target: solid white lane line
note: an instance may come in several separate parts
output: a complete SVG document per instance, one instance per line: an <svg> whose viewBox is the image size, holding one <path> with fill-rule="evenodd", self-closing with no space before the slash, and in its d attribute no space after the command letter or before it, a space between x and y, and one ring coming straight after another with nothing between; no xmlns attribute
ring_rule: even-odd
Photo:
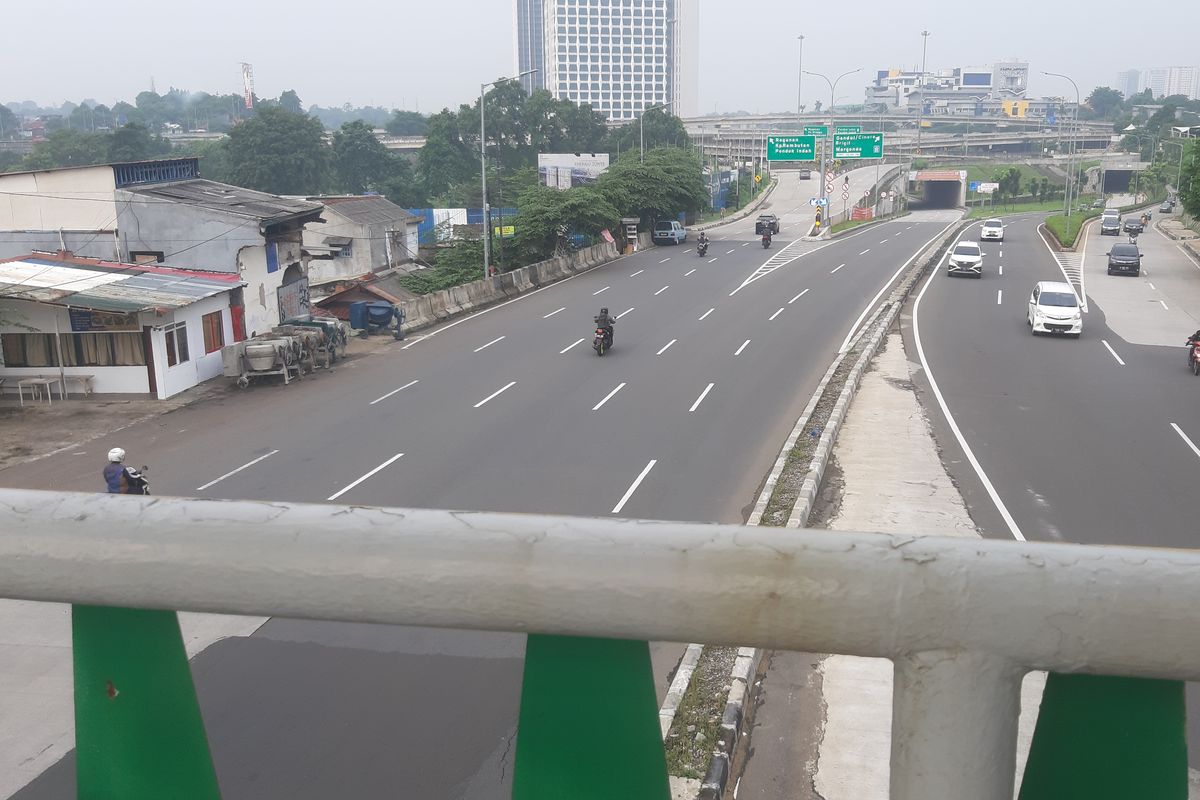
<svg viewBox="0 0 1200 800"><path fill-rule="evenodd" d="M659 290L654 293L654 296L657 296L666 291L669 287L669 285L665 285Z"/></svg>
<svg viewBox="0 0 1200 800"><path fill-rule="evenodd" d="M1027 541L977 459L958 426L946 403L924 353L919 327L919 313L920 305L926 291L935 277L940 274L940 270L948 255L949 250L931 273L918 295L913 308L913 334L919 359L932 391L950 428L972 467L976 473L1014 538L1020 541Z"/></svg>
<svg viewBox="0 0 1200 800"><path fill-rule="evenodd" d="M997 289L997 295L996 304L1001 306L1002 302L1002 289Z"/></svg>
<svg viewBox="0 0 1200 800"><path fill-rule="evenodd" d="M405 455L402 453L398 453L365 474L359 478L327 498L328 502L334 500L360 484L387 467Z"/></svg>
<svg viewBox="0 0 1200 800"><path fill-rule="evenodd" d="M543 320L544 319L551 317L565 310L565 306L558 309L543 316Z"/></svg>
<svg viewBox="0 0 1200 800"><path fill-rule="evenodd" d="M636 309L632 307L616 315L615 319L619 319L629 313Z"/></svg>
<svg viewBox="0 0 1200 800"><path fill-rule="evenodd" d="M592 293L594 297L595 296L601 293L602 293L610 288L609 286L606 286L601 289L597 291Z"/></svg>
<svg viewBox="0 0 1200 800"><path fill-rule="evenodd" d="M662 348L658 351L657 351L656 355L660 355L662 354L675 343L676 343L677 339L672 339Z"/></svg>
<svg viewBox="0 0 1200 800"><path fill-rule="evenodd" d="M926 248L956 223L950 223L933 237L920 246L908 260L897 269L867 305L851 327L839 349L839 353L845 352L859 327L875 305L892 284Z"/></svg>
<svg viewBox="0 0 1200 800"><path fill-rule="evenodd" d="M801 292L788 301L788 304L792 304L809 292L811 290L806 288Z"/></svg>
<svg viewBox="0 0 1200 800"><path fill-rule="evenodd" d="M479 347L473 351L477 353L498 342L507 337L503 335Z"/></svg>
<svg viewBox="0 0 1200 800"><path fill-rule="evenodd" d="M745 348L749 345L751 340L747 339L735 352L734 355L737 356L741 354Z"/></svg>
<svg viewBox="0 0 1200 800"><path fill-rule="evenodd" d="M619 513L645 478L656 464L656 460L652 458L631 485L617 504L613 509L611 513L615 514Z"/></svg>
<svg viewBox="0 0 1200 800"><path fill-rule="evenodd" d="M698 397L689 409L689 413L694 412L699 406L714 386L715 384L710 382Z"/></svg>
<svg viewBox="0 0 1200 800"><path fill-rule="evenodd" d="M515 381L512 381L503 387L474 405L474 408L479 408L488 402L506 391L510 388L515 385Z"/></svg>
<svg viewBox="0 0 1200 800"><path fill-rule="evenodd" d="M378 398L370 402L369 405L374 405L394 395L399 392L412 386L419 382L417 380L413 380L403 386L393 390Z"/></svg>
<svg viewBox="0 0 1200 800"><path fill-rule="evenodd" d="M1164 301L1161 300L1157 301L1161 304L1164 309L1169 311L1169 309L1167 305Z"/></svg>
<svg viewBox="0 0 1200 800"><path fill-rule="evenodd" d="M870 252L870 248L867 248L867 249L859 253L859 256L865 255L866 253Z"/></svg>
<svg viewBox="0 0 1200 800"><path fill-rule="evenodd" d="M1151 281L1147 281L1147 282L1149 286L1152 290L1156 290L1156 289L1154 285Z"/></svg>
<svg viewBox="0 0 1200 800"><path fill-rule="evenodd" d="M623 388L627 384L624 382L620 382L614 389L592 408L593 412L599 410L603 405Z"/></svg>
<svg viewBox="0 0 1200 800"><path fill-rule="evenodd" d="M834 274L838 271L846 266L844 263L837 267L832 270L830 274Z"/></svg>
<svg viewBox="0 0 1200 800"><path fill-rule="evenodd" d="M641 274L646 270L642 269L641 269L631 274L630 277L636 277L636 276Z"/></svg>
<svg viewBox="0 0 1200 800"><path fill-rule="evenodd" d="M1170 425L1189 447L1197 457L1200 457L1200 449L1183 431L1177 424L1172 422Z"/></svg>
<svg viewBox="0 0 1200 800"><path fill-rule="evenodd" d="M1125 366L1125 363L1105 339L1101 341L1104 346L1110 353L1113 357L1121 366Z"/></svg>
<svg viewBox="0 0 1200 800"><path fill-rule="evenodd" d="M585 341L585 338L580 338L560 351L560 354L564 354L570 350L574 347Z"/></svg>
<svg viewBox="0 0 1200 800"><path fill-rule="evenodd" d="M228 478L254 465L279 452L280 450L276 449L250 461L243 465L199 487L194 491L203 491Z"/></svg>
<svg viewBox="0 0 1200 800"><path fill-rule="evenodd" d="M702 321L709 315L715 311L715 308L711 308L698 318L698 321Z"/></svg>
<svg viewBox="0 0 1200 800"><path fill-rule="evenodd" d="M772 321L780 315L785 309L782 307L769 317L769 321Z"/></svg>
<svg viewBox="0 0 1200 800"><path fill-rule="evenodd" d="M714 263L720 257L715 257L712 259L708 260L707 264L708 263Z"/></svg>
<svg viewBox="0 0 1200 800"><path fill-rule="evenodd" d="M668 257L663 259L659 262L660 264L665 263L671 260L671 257Z"/></svg>
<svg viewBox="0 0 1200 800"><path fill-rule="evenodd" d="M735 249L730 249L732 250L727 251L727 254L731 254L735 252Z"/></svg>
<svg viewBox="0 0 1200 800"><path fill-rule="evenodd" d="M686 273L685 272L684 277L687 277L697 271L697 269L693 268Z"/></svg>

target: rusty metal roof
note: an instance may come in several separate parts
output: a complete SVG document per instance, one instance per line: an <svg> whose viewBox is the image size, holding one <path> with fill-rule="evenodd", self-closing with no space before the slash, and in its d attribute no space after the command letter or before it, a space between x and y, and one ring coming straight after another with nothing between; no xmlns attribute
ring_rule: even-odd
<svg viewBox="0 0 1200 800"><path fill-rule="evenodd" d="M35 253L28 256L0 260L0 299L16 299L69 307L128 313L148 310L163 311L184 307L202 299L246 285L235 276L149 265L130 264L77 257L66 253Z"/></svg>
<svg viewBox="0 0 1200 800"><path fill-rule="evenodd" d="M200 178L173 182L129 187L124 191L163 202L172 202L199 207L232 215L254 219L266 224L275 219L294 217L318 218L323 208L321 204L292 199Z"/></svg>

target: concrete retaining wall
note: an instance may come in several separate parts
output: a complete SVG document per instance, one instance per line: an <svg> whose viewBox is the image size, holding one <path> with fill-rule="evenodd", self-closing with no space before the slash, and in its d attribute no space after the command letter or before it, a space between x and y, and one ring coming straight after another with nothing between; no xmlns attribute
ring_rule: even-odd
<svg viewBox="0 0 1200 800"><path fill-rule="evenodd" d="M415 331L441 322L449 318L474 311L498 302L504 301L611 261L619 256L617 244L603 243L559 257L553 258L488 278L438 291L402 303L405 316L404 332ZM649 234L640 234L639 249L653 247Z"/></svg>

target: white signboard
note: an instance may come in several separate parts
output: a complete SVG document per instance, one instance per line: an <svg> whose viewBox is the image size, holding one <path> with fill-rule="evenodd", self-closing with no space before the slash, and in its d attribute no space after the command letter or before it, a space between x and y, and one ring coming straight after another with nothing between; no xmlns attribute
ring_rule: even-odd
<svg viewBox="0 0 1200 800"><path fill-rule="evenodd" d="M995 192L999 188L999 184L994 182L979 182L978 192L985 194L990 194Z"/></svg>
<svg viewBox="0 0 1200 800"><path fill-rule="evenodd" d="M609 155L605 153L550 153L538 155L539 182L544 185L563 190L576 186L594 183L609 165Z"/></svg>

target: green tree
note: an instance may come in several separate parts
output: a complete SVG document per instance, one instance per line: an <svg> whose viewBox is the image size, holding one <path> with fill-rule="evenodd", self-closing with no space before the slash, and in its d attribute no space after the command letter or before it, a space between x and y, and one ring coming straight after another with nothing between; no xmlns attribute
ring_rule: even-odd
<svg viewBox="0 0 1200 800"><path fill-rule="evenodd" d="M419 136L425 134L428 126L425 117L418 112L401 110L397 109L393 111L392 115L384 127L387 132L395 136Z"/></svg>
<svg viewBox="0 0 1200 800"><path fill-rule="evenodd" d="M590 237L599 233L602 229L615 227L621 214L597 188L589 186L576 187L563 191L538 185L523 192L518 201L519 212L516 222L516 243L523 257L531 263L548 257L554 253L560 232L580 233Z"/></svg>
<svg viewBox="0 0 1200 800"><path fill-rule="evenodd" d="M45 169L106 163L108 155L108 136L104 134L93 134L71 129L63 129L50 134L45 141L35 145L32 153L26 157L23 163L23 169Z"/></svg>
<svg viewBox="0 0 1200 800"><path fill-rule="evenodd" d="M142 91L135 98L136 107L141 115L141 122L151 129L157 131L166 123L170 121L170 114L167 102L157 93L149 91Z"/></svg>
<svg viewBox="0 0 1200 800"><path fill-rule="evenodd" d="M160 137L153 136L146 127L138 123L130 123L116 130L108 140L108 160L114 162L122 162L147 160L171 151L170 144Z"/></svg>
<svg viewBox="0 0 1200 800"><path fill-rule="evenodd" d="M684 212L699 211L708 201L708 190L704 183L700 161L691 151L679 148L657 148L646 151L644 164L639 163L638 153L633 151L625 154L601 176L597 185L600 191L619 212L621 216L638 216L648 223Z"/></svg>
<svg viewBox="0 0 1200 800"><path fill-rule="evenodd" d="M389 175L382 183L379 190L392 202L404 208L418 208L425 207L427 203L424 187L409 160L399 157L393 157L392 167Z"/></svg>
<svg viewBox="0 0 1200 800"><path fill-rule="evenodd" d="M9 151L0 151L0 173L18 170L21 169L22 158L19 154Z"/></svg>
<svg viewBox="0 0 1200 800"><path fill-rule="evenodd" d="M996 191L1002 201L1006 197L1011 199L1019 194L1021 175L1020 171L1015 167L1008 167L999 169L994 172L992 180L1000 185Z"/></svg>
<svg viewBox="0 0 1200 800"><path fill-rule="evenodd" d="M360 194L367 191L378 191L391 177L395 170L395 158L375 136L371 125L359 120L342 124L340 131L334 132L332 149L333 163L338 185L341 190L354 194Z"/></svg>
<svg viewBox="0 0 1200 800"><path fill-rule="evenodd" d="M327 187L329 173L329 150L323 141L324 129L319 121L306 115L293 114L276 107L260 109L255 116L232 129L227 140L229 167L233 183L253 189L278 194L304 195L321 193Z"/></svg>
<svg viewBox="0 0 1200 800"><path fill-rule="evenodd" d="M0 140L9 140L18 138L20 127L20 123L15 114L6 105L0 104Z"/></svg>
<svg viewBox="0 0 1200 800"><path fill-rule="evenodd" d="M1121 111L1123 106L1123 97L1120 91L1109 87L1098 87L1086 98L1086 103L1096 116L1102 118L1110 118Z"/></svg>
<svg viewBox="0 0 1200 800"><path fill-rule="evenodd" d="M477 168L478 161L464 142L459 130L459 117L445 109L429 118L425 144L418 155L418 165L425 187L425 193L431 197L443 194L453 185L470 180Z"/></svg>
<svg viewBox="0 0 1200 800"><path fill-rule="evenodd" d="M290 89L283 92L280 96L278 102L280 107L285 111L295 114L304 114L304 109L300 99L296 91Z"/></svg>
<svg viewBox="0 0 1200 800"><path fill-rule="evenodd" d="M514 169L531 162L533 151L530 142L530 133L525 111L527 94L516 80L506 80L496 84L488 90L485 96L486 126L489 159L498 158L505 169ZM479 123L480 117L479 100L471 105L461 105L458 114L458 131L464 145L472 152L479 152Z"/></svg>
<svg viewBox="0 0 1200 800"><path fill-rule="evenodd" d="M643 134L646 149L661 147L678 147L684 145L690 140L681 119L670 113L665 109L656 109L643 114L640 126L638 119L610 132L605 143L606 150L611 154L623 153L639 149Z"/></svg>
<svg viewBox="0 0 1200 800"><path fill-rule="evenodd" d="M1179 188L1180 200L1185 210L1193 217L1200 218L1200 140L1193 140L1186 143L1186 147L1183 157L1183 167Z"/></svg>

